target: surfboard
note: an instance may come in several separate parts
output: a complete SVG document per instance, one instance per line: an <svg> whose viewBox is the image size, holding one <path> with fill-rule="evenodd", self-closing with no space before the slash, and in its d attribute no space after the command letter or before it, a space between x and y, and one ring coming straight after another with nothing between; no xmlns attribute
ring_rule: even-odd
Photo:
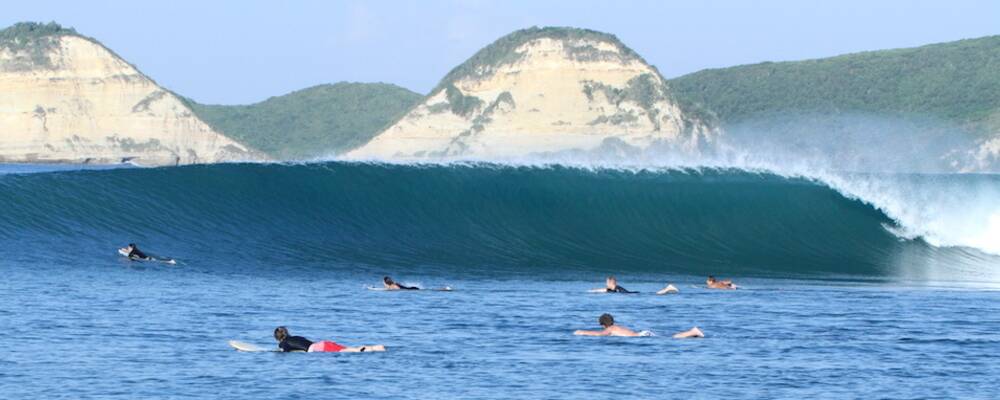
<svg viewBox="0 0 1000 400"><path fill-rule="evenodd" d="M432 289L421 289L416 291L453 291L452 287L446 286L445 287ZM377 287L367 286L366 289L373 291L391 291L383 287ZM414 290L392 290L395 291L408 292Z"/></svg>
<svg viewBox="0 0 1000 400"><path fill-rule="evenodd" d="M230 346L239 351L246 352L275 352L279 350L272 348L266 348L253 344L239 341L235 340L229 340L228 343Z"/></svg>

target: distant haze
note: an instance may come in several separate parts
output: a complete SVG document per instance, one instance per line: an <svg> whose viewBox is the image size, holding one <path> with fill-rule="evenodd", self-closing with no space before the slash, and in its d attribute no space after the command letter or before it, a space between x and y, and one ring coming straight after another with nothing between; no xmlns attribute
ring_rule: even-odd
<svg viewBox="0 0 1000 400"><path fill-rule="evenodd" d="M40 1L4 3L0 24L5 27L20 21L55 21L101 41L164 86L203 103L237 104L255 102L317 84L341 81L389 82L426 94L449 70L492 41L512 31L529 26L574 26L614 33L669 78L703 69L764 61L797 60L861 51L913 46L1000 33L1000 1L863 1L811 2L784 0L754 2L732 1L663 2L659 1L436 1L345 1L235 2L175 1L155 3L102 1L82 2Z"/></svg>

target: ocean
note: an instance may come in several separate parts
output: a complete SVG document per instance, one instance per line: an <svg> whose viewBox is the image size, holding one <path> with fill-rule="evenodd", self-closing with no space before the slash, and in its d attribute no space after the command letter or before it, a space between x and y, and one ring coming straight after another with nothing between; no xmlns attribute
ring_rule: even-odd
<svg viewBox="0 0 1000 400"><path fill-rule="evenodd" d="M475 163L397 164L318 162L302 164L228 164L159 168L82 169L70 167L0 166L0 267L2 271L0 393L9 398L579 398L587 396L737 398L997 398L1000 367L1000 176L984 174L805 173L751 168L697 167L643 168ZM272 330L280 324L312 340L329 339L348 345L385 344L388 352L368 354L239 353L225 343L232 339L273 347ZM656 335L638 338L573 337L575 329L595 329L601 313L612 313L620 324ZM450 286L454 291L385 292L365 290L386 275L423 288ZM115 250L131 241L147 252L177 259L177 265L123 260ZM611 273L636 295L589 294ZM726 292L703 289L706 275L733 278L742 289ZM706 333L705 339L675 340L670 335L696 325ZM679 295L654 296L667 282L680 288Z"/></svg>

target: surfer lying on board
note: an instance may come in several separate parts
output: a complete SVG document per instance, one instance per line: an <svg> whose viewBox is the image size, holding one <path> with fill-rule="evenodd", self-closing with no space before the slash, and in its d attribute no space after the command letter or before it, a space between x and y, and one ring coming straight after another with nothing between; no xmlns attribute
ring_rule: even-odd
<svg viewBox="0 0 1000 400"><path fill-rule="evenodd" d="M132 260L137 261L155 261L170 264L176 264L176 260L171 258L159 257L155 255L145 253L138 249L134 243L130 243L128 246L118 249L118 253Z"/></svg>
<svg viewBox="0 0 1000 400"><path fill-rule="evenodd" d="M582 330L575 331L573 335L586 336L615 336L628 337L645 336L641 334L625 327L619 325L615 325L613 316L606 313L599 316L599 323L604 329L598 331ZM689 330L672 335L675 338L698 338L705 337L703 333L698 327L694 327Z"/></svg>
<svg viewBox="0 0 1000 400"><path fill-rule="evenodd" d="M120 250L129 258L135 260L152 260L152 258L147 255L137 248L137 247L134 243L130 243L128 246Z"/></svg>
<svg viewBox="0 0 1000 400"><path fill-rule="evenodd" d="M275 339L279 342L278 347L284 352L293 352L297 351L306 352L376 352L385 351L384 345L361 346L357 347L347 347L331 341L325 341L313 342L301 336L289 336L288 328L280 326L275 329L274 334Z"/></svg>
<svg viewBox="0 0 1000 400"><path fill-rule="evenodd" d="M606 284L605 288L601 288L589 290L588 292L595 293L639 293L637 292L630 291L619 285L618 284L616 279L613 275L606 278Z"/></svg>
<svg viewBox="0 0 1000 400"><path fill-rule="evenodd" d="M419 290L418 287L405 286L398 283L388 276L383 277L383 283L386 290Z"/></svg>
<svg viewBox="0 0 1000 400"><path fill-rule="evenodd" d="M709 276L706 281L707 287L713 289L735 289L738 287L733 284L731 280L718 280L713 276Z"/></svg>

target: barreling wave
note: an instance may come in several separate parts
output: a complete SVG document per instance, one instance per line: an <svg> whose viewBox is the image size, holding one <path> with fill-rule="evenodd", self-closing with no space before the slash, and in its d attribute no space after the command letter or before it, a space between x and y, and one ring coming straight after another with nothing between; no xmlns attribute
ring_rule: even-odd
<svg viewBox="0 0 1000 400"><path fill-rule="evenodd" d="M938 269L979 271L999 265L988 237L983 244L934 242L947 227L921 227L918 223L929 211L910 211L900 193L913 193L908 188L938 185L940 192L998 184L995 176L891 176L895 186L884 184L890 178L864 175L825 180L725 168L672 169L588 169L559 166L504 166L492 164L406 165L328 162L312 164L239 164L0 175L0 249L12 256L59 260L72 253L74 261L105 258L114 247L132 240L185 261L221 267L346 265L387 269L427 267L484 271L559 271L567 269L614 271L783 275L899 275L940 278Z"/></svg>

